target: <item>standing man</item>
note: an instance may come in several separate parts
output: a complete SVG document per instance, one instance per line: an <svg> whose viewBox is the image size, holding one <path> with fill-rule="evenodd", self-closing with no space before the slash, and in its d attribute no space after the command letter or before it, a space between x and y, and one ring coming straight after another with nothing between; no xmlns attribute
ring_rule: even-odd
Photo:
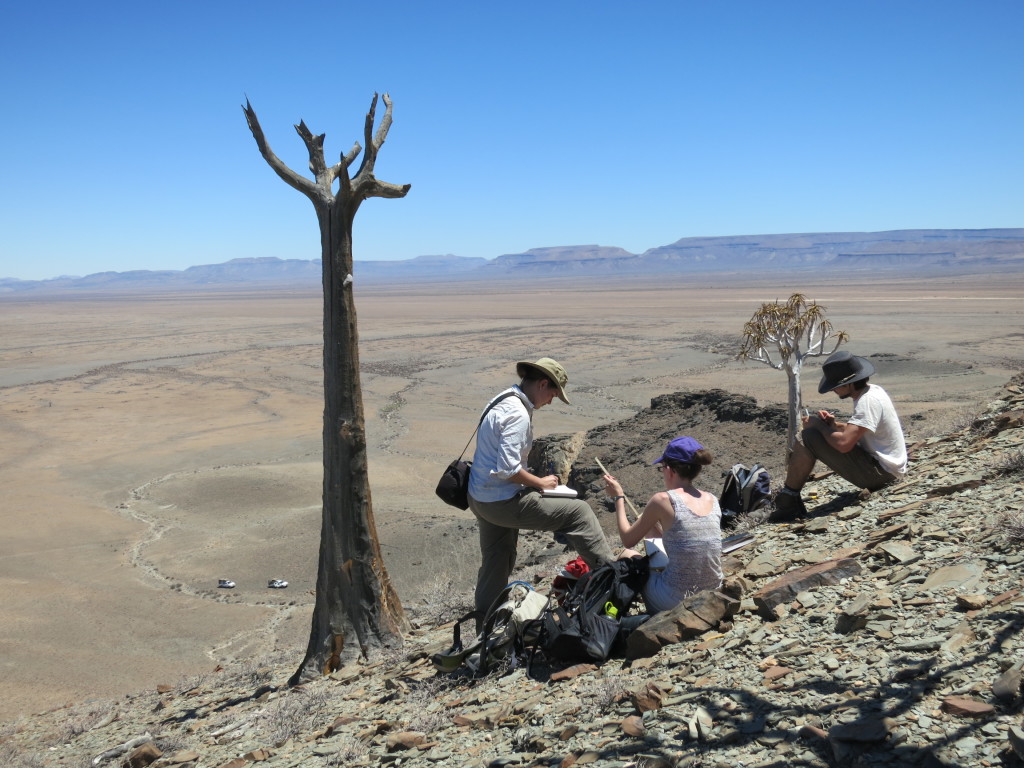
<svg viewBox="0 0 1024 768"><path fill-rule="evenodd" d="M564 392L569 377L563 367L552 358L542 358L534 362L518 362L515 368L521 383L499 393L497 402L486 414L478 430L469 483L469 505L478 522L482 561L475 590L475 607L481 618L507 583L515 565L519 529L561 532L592 569L614 558L595 514L588 504L579 499L547 497L542 492L555 489L559 482L557 475L538 476L526 464L533 440L532 417L535 410L547 405L556 397L569 404Z"/></svg>
<svg viewBox="0 0 1024 768"><path fill-rule="evenodd" d="M772 521L788 521L807 513L799 493L813 470L817 459L857 487L873 491L898 481L907 470L908 458L901 423L890 398L882 388L867 379L876 371L868 360L841 350L831 355L822 366L823 375L818 388L820 394L832 391L841 399L852 399L854 404L853 414L847 423L837 422L834 414L824 410L804 418L800 440L789 457L785 485L776 495Z"/></svg>

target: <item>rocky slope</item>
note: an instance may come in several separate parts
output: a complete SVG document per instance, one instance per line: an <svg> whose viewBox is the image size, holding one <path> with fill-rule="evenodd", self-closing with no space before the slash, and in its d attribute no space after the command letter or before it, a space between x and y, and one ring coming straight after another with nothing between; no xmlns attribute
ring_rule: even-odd
<svg viewBox="0 0 1024 768"><path fill-rule="evenodd" d="M132 764L192 768L327 766L642 766L1019 765L1024 746L1021 706L1021 670L1024 665L1024 554L1019 553L1024 527L1024 377L1019 377L967 428L915 444L906 482L864 498L835 476L818 477L806 490L818 496L809 518L790 525L746 521L756 540L728 562L734 582L746 588L735 616L694 639L667 646L653 657L528 674L521 668L477 681L434 673L426 656L449 641L451 628L421 615L405 647L296 689L283 686L299 659L262 660L108 701L88 702L25 718L0 728L0 764L17 768ZM630 445L651 443L650 432L631 435ZM543 589L551 572L537 565L536 575ZM608 458L626 442L600 447Z"/></svg>

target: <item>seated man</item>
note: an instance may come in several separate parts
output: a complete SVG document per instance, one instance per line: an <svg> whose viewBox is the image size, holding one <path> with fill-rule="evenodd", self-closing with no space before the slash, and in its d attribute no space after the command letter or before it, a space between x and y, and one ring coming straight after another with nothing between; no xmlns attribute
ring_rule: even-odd
<svg viewBox="0 0 1024 768"><path fill-rule="evenodd" d="M482 564L478 572L475 596L475 609L481 617L507 583L515 565L518 534L521 529L561 532L592 570L614 559L596 515L587 503L579 499L548 497L542 492L554 490L559 483L557 475L537 475L525 465L533 442L533 411L550 404L555 397L568 404L565 391L569 376L558 362L550 358L541 358L535 362L523 361L515 366L521 383L503 391L484 417L476 436L476 446L469 479L469 505L478 522Z"/></svg>
<svg viewBox="0 0 1024 768"><path fill-rule="evenodd" d="M890 398L882 388L867 379L876 371L868 360L842 350L830 356L822 367L823 374L818 390L821 394L832 391L841 399L853 399L854 412L848 423L837 422L834 414L824 410L804 418L800 438L789 458L784 486L775 496L775 510L769 519L773 521L788 521L803 515L807 512L799 493L819 460L851 483L862 489L876 490L899 480L906 471L908 458L901 423Z"/></svg>

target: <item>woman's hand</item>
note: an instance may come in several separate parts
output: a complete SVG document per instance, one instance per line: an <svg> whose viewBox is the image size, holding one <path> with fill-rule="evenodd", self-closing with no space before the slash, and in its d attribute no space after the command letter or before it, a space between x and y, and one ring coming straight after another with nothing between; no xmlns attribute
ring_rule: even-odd
<svg viewBox="0 0 1024 768"><path fill-rule="evenodd" d="M606 484L605 491L608 497L613 498L617 496L623 495L621 485L614 476L607 474L603 476L603 478Z"/></svg>

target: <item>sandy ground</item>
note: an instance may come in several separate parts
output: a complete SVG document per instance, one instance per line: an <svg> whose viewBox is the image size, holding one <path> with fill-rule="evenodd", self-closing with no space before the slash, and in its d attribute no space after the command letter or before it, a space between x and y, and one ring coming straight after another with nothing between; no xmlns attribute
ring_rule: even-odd
<svg viewBox="0 0 1024 768"><path fill-rule="evenodd" d="M209 671L218 661L282 650L301 658L309 627L319 530L322 390L320 294L281 292L46 299L0 298L0 520L0 720L89 698L104 698ZM893 395L911 433L941 427L987 398L1024 365L1024 276L879 283L736 286L727 282L556 283L444 288L434 285L365 288L357 293L373 501L387 566L405 604L413 607L442 571L469 588L476 569L472 518L443 505L431 494L438 473L463 447L486 398L512 381L513 361L551 355L562 361L570 373L571 407L557 403L536 416L537 434L578 431L629 416L659 393L716 387L755 396L761 404L785 401L785 376L764 365L733 361L743 325L759 304L801 290L825 305L835 326L851 333L850 351L877 359L877 381ZM816 402L817 365L806 371L804 393L812 408ZM288 590L268 590L270 578L288 579ZM237 581L234 591L217 590L218 577Z"/></svg>

